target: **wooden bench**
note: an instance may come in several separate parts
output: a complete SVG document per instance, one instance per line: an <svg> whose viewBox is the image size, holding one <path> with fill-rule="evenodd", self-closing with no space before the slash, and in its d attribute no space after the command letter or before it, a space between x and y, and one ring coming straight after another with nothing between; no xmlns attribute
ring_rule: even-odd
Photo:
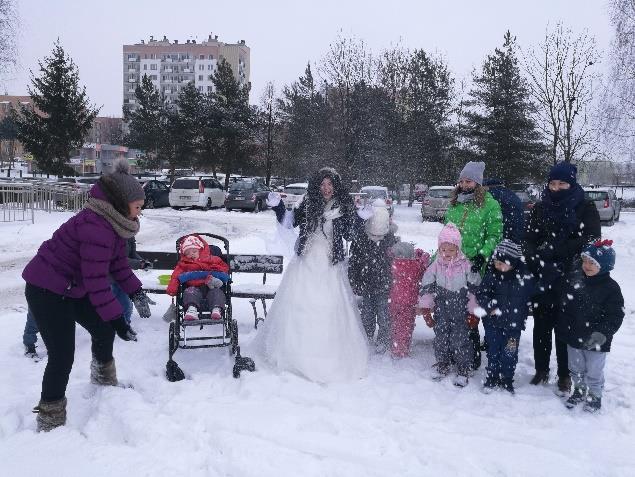
<svg viewBox="0 0 635 477"><path fill-rule="evenodd" d="M256 329L259 321L263 321L267 314L266 300L275 298L277 286L266 283L267 274L281 274L283 270L283 256L275 255L241 254L220 255L230 266L230 297L235 298L247 298L250 302L254 315L254 322ZM161 285L158 279L159 275L170 275L177 264L178 256L177 252L155 252L138 250L139 255L145 260L151 262L154 267L150 270L136 270L136 274L142 282L144 290L150 293L165 294L168 285ZM262 284L258 283L237 284L232 282L235 273L262 273ZM259 317L256 305L257 301L261 302L263 309L264 317Z"/></svg>

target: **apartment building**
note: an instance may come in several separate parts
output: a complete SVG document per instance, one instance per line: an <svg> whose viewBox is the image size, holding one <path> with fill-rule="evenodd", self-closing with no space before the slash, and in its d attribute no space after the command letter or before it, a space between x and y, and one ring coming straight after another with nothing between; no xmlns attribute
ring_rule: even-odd
<svg viewBox="0 0 635 477"><path fill-rule="evenodd" d="M152 36L148 42L142 41L136 45L123 45L123 102L124 108L134 109L136 107L135 90L144 75L149 76L156 88L165 96L167 103L173 103L181 90L187 83L193 82L201 93L213 92L212 76L216 70L219 61L223 58L230 64L237 80L242 84L248 84L250 76L250 49L243 40L235 44L219 42L218 37L210 34L206 41L187 40L184 44L176 40L171 42L164 36L162 40L155 40Z"/></svg>

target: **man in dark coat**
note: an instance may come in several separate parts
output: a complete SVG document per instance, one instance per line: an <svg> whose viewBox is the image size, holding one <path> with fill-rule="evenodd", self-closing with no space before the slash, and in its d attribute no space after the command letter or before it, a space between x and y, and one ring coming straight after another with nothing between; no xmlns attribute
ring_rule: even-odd
<svg viewBox="0 0 635 477"><path fill-rule="evenodd" d="M497 178L490 178L484 180L483 184L494 198L500 205L503 218L503 238L510 240L515 243L521 243L525 233L524 226L524 214L522 202L518 196L512 191L505 187L503 181Z"/></svg>
<svg viewBox="0 0 635 477"><path fill-rule="evenodd" d="M593 201L585 200L584 192L576 180L577 168L570 163L562 162L552 167L541 200L533 208L526 228L525 243L527 264L538 279L537 287L538 295L534 297L534 321L533 338L534 356L536 373L530 384L536 385L548 381L549 373L549 363L552 346L552 332L556 324L560 303L560 297L573 271L580 268L580 254L588 243L600 238L601 234L600 220L598 212ZM568 368L566 343L556 334L556 345L558 384L558 393L563 396L567 394L571 385Z"/></svg>

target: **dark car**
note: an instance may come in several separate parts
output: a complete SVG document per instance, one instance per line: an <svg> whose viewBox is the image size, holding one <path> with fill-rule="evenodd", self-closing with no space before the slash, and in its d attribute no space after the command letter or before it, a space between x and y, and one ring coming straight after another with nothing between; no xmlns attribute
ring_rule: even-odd
<svg viewBox="0 0 635 477"><path fill-rule="evenodd" d="M244 180L229 184L228 192L225 199L225 207L228 212L234 209L247 210L258 212L266 208L266 199L270 189L264 184L260 182Z"/></svg>
<svg viewBox="0 0 635 477"><path fill-rule="evenodd" d="M145 192L145 199L144 208L149 209L160 207L165 207L169 206L169 187L162 182L157 180L150 180L145 182L142 186Z"/></svg>
<svg viewBox="0 0 635 477"><path fill-rule="evenodd" d="M514 192L519 199L521 200L524 212L526 216L530 213L536 202L535 198L531 196L529 192L516 190Z"/></svg>

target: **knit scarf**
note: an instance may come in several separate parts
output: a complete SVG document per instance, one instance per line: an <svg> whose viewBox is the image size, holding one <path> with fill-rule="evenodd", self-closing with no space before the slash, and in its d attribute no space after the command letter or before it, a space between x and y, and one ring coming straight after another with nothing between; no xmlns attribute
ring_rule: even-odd
<svg viewBox="0 0 635 477"><path fill-rule="evenodd" d="M467 193L463 192L460 192L457 196L457 202L462 203L464 203L469 202L474 200L474 196L475 194L473 190L472 192Z"/></svg>
<svg viewBox="0 0 635 477"><path fill-rule="evenodd" d="M109 202L91 197L90 197L84 206L85 209L89 209L102 217L108 221L118 235L124 239L128 239L136 235L139 230L140 226L138 219L129 219L120 214Z"/></svg>
<svg viewBox="0 0 635 477"><path fill-rule="evenodd" d="M582 188L579 184L575 184L569 189L552 192L547 186L542 194L542 200L546 217L555 227L558 231L555 238L555 243L559 243L567 239L578 225L578 219L576 213L576 208L584 199L584 192Z"/></svg>

